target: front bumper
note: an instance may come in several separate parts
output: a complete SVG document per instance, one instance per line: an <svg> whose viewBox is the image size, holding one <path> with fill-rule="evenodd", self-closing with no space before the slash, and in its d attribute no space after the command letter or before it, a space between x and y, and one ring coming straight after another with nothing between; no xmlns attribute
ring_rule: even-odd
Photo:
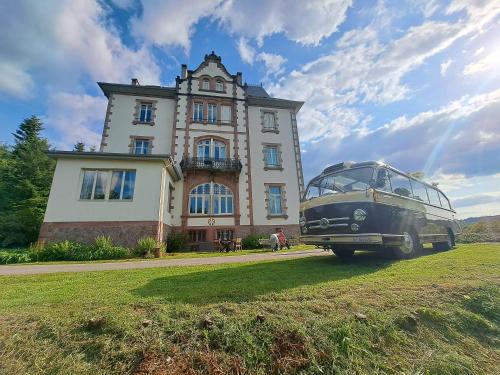
<svg viewBox="0 0 500 375"><path fill-rule="evenodd" d="M373 233L368 233L364 234L336 234L314 235L302 235L299 240L305 244L318 245L344 244L347 245L359 245L363 244L370 245L383 245L388 246L392 245L397 246L401 244L405 236L400 235Z"/></svg>

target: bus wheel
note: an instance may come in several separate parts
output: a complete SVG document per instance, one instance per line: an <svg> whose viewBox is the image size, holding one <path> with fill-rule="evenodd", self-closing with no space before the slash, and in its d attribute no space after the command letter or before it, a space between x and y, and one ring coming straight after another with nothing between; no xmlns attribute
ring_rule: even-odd
<svg viewBox="0 0 500 375"><path fill-rule="evenodd" d="M415 256L419 253L421 246L418 236L414 230L403 231L403 244L393 249L393 253L396 258L401 259L407 259L411 258Z"/></svg>
<svg viewBox="0 0 500 375"><path fill-rule="evenodd" d="M455 242L453 232L449 229L448 228L448 232L447 241L445 242L433 243L433 249L437 251L446 251L451 249L455 246Z"/></svg>
<svg viewBox="0 0 500 375"><path fill-rule="evenodd" d="M343 258L349 258L353 256L355 251L354 249L347 247L337 246L333 246L332 252L338 257Z"/></svg>

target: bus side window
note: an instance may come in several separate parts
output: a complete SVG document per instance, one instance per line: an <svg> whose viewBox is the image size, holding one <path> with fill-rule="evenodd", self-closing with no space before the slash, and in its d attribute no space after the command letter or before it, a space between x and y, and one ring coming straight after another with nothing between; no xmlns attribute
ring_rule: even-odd
<svg viewBox="0 0 500 375"><path fill-rule="evenodd" d="M446 209L452 209L448 199L445 197L443 193L439 192L439 197L441 202L441 206Z"/></svg>
<svg viewBox="0 0 500 375"><path fill-rule="evenodd" d="M430 187L426 187L427 189L427 191L430 201L431 204L439 207L440 205L441 207L440 200L438 195L438 191Z"/></svg>
<svg viewBox="0 0 500 375"><path fill-rule="evenodd" d="M391 181L392 189L393 193L406 197L411 197L412 193L411 187L410 183L409 178L396 173L392 173L390 177L390 183Z"/></svg>
<svg viewBox="0 0 500 375"><path fill-rule="evenodd" d="M413 193L413 198L417 200L422 201L426 203L429 203L428 194L427 196L426 186L422 183L418 181L414 180L411 180L412 187Z"/></svg>

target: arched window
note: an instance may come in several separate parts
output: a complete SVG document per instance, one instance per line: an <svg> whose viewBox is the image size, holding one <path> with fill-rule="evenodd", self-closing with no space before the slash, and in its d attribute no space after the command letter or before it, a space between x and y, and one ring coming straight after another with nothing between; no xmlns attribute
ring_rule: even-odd
<svg viewBox="0 0 500 375"><path fill-rule="evenodd" d="M189 214L212 215L216 215L233 214L233 195L230 189L224 185L215 183L206 183L197 186L191 190L189 197Z"/></svg>
<svg viewBox="0 0 500 375"><path fill-rule="evenodd" d="M211 139L205 139L198 142L197 147L197 157L199 158L220 160L222 159L226 159L226 144L223 142L215 139L209 138Z"/></svg>
<svg viewBox="0 0 500 375"><path fill-rule="evenodd" d="M210 84L208 79L204 79L202 83L202 88L205 90L209 90L210 88Z"/></svg>
<svg viewBox="0 0 500 375"><path fill-rule="evenodd" d="M219 80L217 81L216 82L216 91L218 91L222 92L224 88L223 82Z"/></svg>

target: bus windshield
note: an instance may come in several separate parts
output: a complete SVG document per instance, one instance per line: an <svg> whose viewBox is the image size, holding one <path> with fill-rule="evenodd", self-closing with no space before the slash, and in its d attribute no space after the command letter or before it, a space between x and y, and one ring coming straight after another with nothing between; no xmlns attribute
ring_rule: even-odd
<svg viewBox="0 0 500 375"><path fill-rule="evenodd" d="M320 196L333 194L344 193L351 191L367 190L370 186L370 182L373 177L373 167L365 167L363 168L349 169L341 170L332 174L315 179L310 182L305 195L306 200L312 199Z"/></svg>

